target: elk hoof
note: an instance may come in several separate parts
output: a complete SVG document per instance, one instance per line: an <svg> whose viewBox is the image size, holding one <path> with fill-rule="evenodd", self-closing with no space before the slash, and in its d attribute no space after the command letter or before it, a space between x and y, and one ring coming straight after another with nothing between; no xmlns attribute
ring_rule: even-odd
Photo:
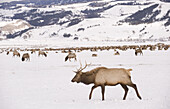
<svg viewBox="0 0 170 109"><path fill-rule="evenodd" d="M143 99L139 96L137 97L141 100Z"/></svg>

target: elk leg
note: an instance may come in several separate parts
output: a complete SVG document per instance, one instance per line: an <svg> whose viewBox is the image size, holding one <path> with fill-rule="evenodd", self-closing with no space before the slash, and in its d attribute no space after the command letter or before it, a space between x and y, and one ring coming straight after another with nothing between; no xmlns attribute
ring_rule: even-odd
<svg viewBox="0 0 170 109"><path fill-rule="evenodd" d="M138 91L137 88L136 84L130 84L132 85L128 85L134 88L139 99L142 99L141 96L140 96Z"/></svg>
<svg viewBox="0 0 170 109"><path fill-rule="evenodd" d="M105 87L105 85L101 85L102 93L102 100L104 100Z"/></svg>
<svg viewBox="0 0 170 109"><path fill-rule="evenodd" d="M94 89L98 87L99 86L95 86L95 84L91 89L91 91L89 95L89 101L91 99L92 93Z"/></svg>
<svg viewBox="0 0 170 109"><path fill-rule="evenodd" d="M128 87L126 85L122 84L120 84L125 91L125 93L123 99L124 100L125 100L128 92Z"/></svg>

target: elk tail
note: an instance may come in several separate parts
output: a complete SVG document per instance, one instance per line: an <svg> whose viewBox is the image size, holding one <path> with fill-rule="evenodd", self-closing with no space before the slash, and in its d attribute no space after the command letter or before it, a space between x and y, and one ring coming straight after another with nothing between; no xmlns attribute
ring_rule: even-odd
<svg viewBox="0 0 170 109"><path fill-rule="evenodd" d="M129 76L131 77L131 75L130 71L132 71L132 69L126 69Z"/></svg>
<svg viewBox="0 0 170 109"><path fill-rule="evenodd" d="M66 56L65 61L69 60L68 59L68 56Z"/></svg>
<svg viewBox="0 0 170 109"><path fill-rule="evenodd" d="M132 71L132 69L127 69L127 71Z"/></svg>

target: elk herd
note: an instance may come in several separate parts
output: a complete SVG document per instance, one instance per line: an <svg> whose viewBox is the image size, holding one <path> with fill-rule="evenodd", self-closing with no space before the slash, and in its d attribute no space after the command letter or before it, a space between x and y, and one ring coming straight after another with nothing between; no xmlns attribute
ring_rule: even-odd
<svg viewBox="0 0 170 109"><path fill-rule="evenodd" d="M38 52L38 56L43 56L47 57L47 53L49 52L42 51L39 49L24 49L16 48L18 49L14 48L6 48L8 49L1 48L1 52L0 53L6 52L6 56L7 55L11 54L9 53L13 54L13 57L20 57L21 55L20 51L21 52L25 52L27 53L23 53L21 59L23 61L30 61L30 55L36 53L37 50ZM31 53L29 53L30 50Z"/></svg>
<svg viewBox="0 0 170 109"><path fill-rule="evenodd" d="M124 95L123 100L125 100L128 92L128 86L132 87L135 91L138 98L141 99L142 99L138 91L137 86L137 85L132 82L131 77L131 73L132 69L119 68L115 68L99 67L93 69L89 71L84 72L83 70L88 66L90 66L90 64L85 63L85 67L82 67L82 65L80 62L80 68L73 72L75 72L76 73L74 77L71 81L73 82L82 83L87 84L85 85L93 84L89 95L89 99L93 98L92 97L93 90L98 87L101 87L102 96L102 100L104 100L105 86L115 86L119 84L121 85L125 92ZM34 49L29 49L9 48L2 48L0 49L0 53L6 53L6 55L8 55L12 53L12 57L20 57L21 55L20 53L22 53L22 55L21 60L24 61L30 61L30 55L38 53L39 58L41 56L47 57L48 52L53 51L56 53L67 53L67 54L64 58L63 56L64 61L70 61L72 60L77 61L76 53L81 52L85 50L89 50L89 51L93 52L91 56L93 57L97 57L98 56L97 51L101 51L105 50L110 51L108 50L113 50L113 55L121 55L120 52L120 51L133 50L135 56L141 55L145 55L143 53L144 50L156 51L154 50L168 50L170 46L162 43L157 43L159 44L151 45L131 45L115 46L111 46L91 47L85 47L65 48L59 48L53 49L55 48Z"/></svg>
<svg viewBox="0 0 170 109"><path fill-rule="evenodd" d="M91 52L95 52L97 53L92 53L91 57L96 57L98 56L97 51L101 51L105 50L109 51L110 50L114 50L113 55L121 55L120 52L121 51L125 51L129 49L134 50L134 52L135 56L142 55L143 55L143 51L146 50L155 51L156 49L159 50L168 50L170 46L163 43L157 43L159 44L151 45L131 45L115 46L110 46L88 47L83 47L67 48L59 48L55 49L53 48L37 49L28 49L12 48L0 48L0 53L6 52L6 53L8 56L11 52L13 55L13 57L20 57L20 52L28 52L23 54L21 60L24 61L30 61L30 55L35 53L38 52L38 56L42 56L47 57L48 52L51 51L55 51L55 53L59 53L59 50L62 53L68 53L68 55L64 58L66 62L67 60L71 61L73 59L75 61L77 61L76 52L80 52L86 50L90 50Z"/></svg>

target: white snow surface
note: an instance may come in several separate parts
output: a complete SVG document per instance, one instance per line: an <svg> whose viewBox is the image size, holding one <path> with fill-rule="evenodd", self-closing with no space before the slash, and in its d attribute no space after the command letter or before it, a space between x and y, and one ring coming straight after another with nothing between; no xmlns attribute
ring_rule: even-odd
<svg viewBox="0 0 170 109"><path fill-rule="evenodd" d="M148 109L170 109L170 96L169 92L170 86L170 72L169 74L170 68L170 50L164 51L165 50L159 51L151 51L147 50L143 51L144 55L142 56L135 56L133 50L119 51L121 56L113 56L114 50L108 51L97 51L98 57L91 57L92 52L88 51L84 51L77 54L77 59L82 61L83 66L85 62L93 64L84 71L87 71L100 66L104 66L110 68L132 68L133 70L131 73L132 77L132 81L137 84L138 90L143 100L138 99L135 92L133 88L129 87L129 91L126 100L122 100L124 92L120 85L114 86L107 86L105 94L105 101L101 101L101 87L96 88L93 93L92 100L88 100L88 96L90 92L92 85L85 85L81 83L72 83L71 80L74 76L73 70L79 67L79 61L64 62L64 59L67 54L61 53L56 53L53 51L49 52L47 57L38 57L38 53L34 54L30 54L31 60L27 62L22 62L20 58L16 57L12 57L12 52L7 56L5 52L0 55L0 109L55 109L59 108L64 109L106 109ZM21 55L26 52L21 52L20 51Z"/></svg>

